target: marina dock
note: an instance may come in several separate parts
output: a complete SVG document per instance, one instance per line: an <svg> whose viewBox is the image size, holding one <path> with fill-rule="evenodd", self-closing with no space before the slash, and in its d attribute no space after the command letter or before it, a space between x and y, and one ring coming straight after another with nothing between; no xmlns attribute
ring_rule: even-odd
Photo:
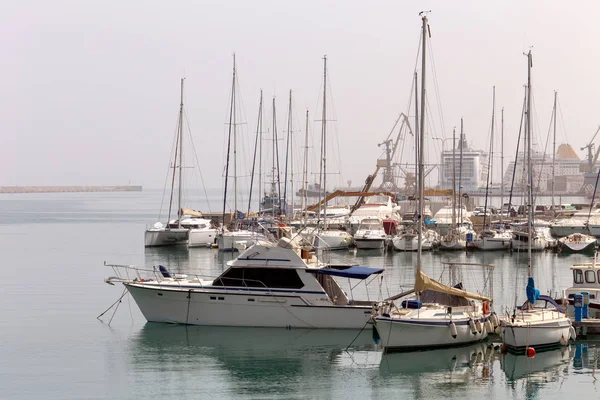
<svg viewBox="0 0 600 400"><path fill-rule="evenodd" d="M127 185L125 186L0 186L0 193L8 194L27 193L56 193L79 192L126 192L133 191L137 192L142 191L142 185Z"/></svg>

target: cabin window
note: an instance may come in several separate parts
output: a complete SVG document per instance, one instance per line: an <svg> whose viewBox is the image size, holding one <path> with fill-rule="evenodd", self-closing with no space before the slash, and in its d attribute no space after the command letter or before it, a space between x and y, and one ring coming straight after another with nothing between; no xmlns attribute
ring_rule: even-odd
<svg viewBox="0 0 600 400"><path fill-rule="evenodd" d="M586 283L595 283L596 281L596 274L595 272L591 270L587 270L586 272L585 270L585 277Z"/></svg>
<svg viewBox="0 0 600 400"><path fill-rule="evenodd" d="M269 268L230 268L218 278L214 281L213 285L218 286L243 287L268 288L300 289L305 285L295 269Z"/></svg>
<svg viewBox="0 0 600 400"><path fill-rule="evenodd" d="M583 272L579 269L574 269L573 272L573 279L575 284L582 284L583 282Z"/></svg>

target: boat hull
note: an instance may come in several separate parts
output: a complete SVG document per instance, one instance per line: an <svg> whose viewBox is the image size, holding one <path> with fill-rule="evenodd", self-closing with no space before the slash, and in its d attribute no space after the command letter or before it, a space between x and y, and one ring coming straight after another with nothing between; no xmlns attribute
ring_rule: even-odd
<svg viewBox="0 0 600 400"><path fill-rule="evenodd" d="M383 239L357 239L355 236L354 241L357 248L358 249L382 249L384 248L385 240Z"/></svg>
<svg viewBox="0 0 600 400"><path fill-rule="evenodd" d="M488 251L493 250L509 250L511 243L511 238L500 239L483 237L485 238L474 241L474 244L477 249L482 250Z"/></svg>
<svg viewBox="0 0 600 400"><path fill-rule="evenodd" d="M443 241L443 239L440 243L440 250L465 250L466 248L466 240L461 240Z"/></svg>
<svg viewBox="0 0 600 400"><path fill-rule="evenodd" d="M145 232L144 243L145 241L145 247L171 246L180 245L184 245L188 243L188 236L189 230L181 228L173 229L166 229L162 228L160 229L147 229Z"/></svg>
<svg viewBox="0 0 600 400"><path fill-rule="evenodd" d="M189 232L188 247L211 247L216 241L217 233L217 229L191 229Z"/></svg>
<svg viewBox="0 0 600 400"><path fill-rule="evenodd" d="M165 288L150 287L143 284L125 284L146 319L151 322L214 326L299 328L360 329L364 327L371 317L372 305L343 305L311 306L300 295L292 290L280 295L261 293L246 289L229 289L222 287L217 290L169 290Z"/></svg>
<svg viewBox="0 0 600 400"><path fill-rule="evenodd" d="M449 321L430 323L405 319L384 318L378 317L375 322L375 326L381 339L381 342L386 351L404 351L426 349L436 347L442 347L459 346L480 341L487 337L487 332L485 328L482 328L481 332L472 333L468 319L457 319L453 320L456 327L456 338L453 338ZM483 323L484 319L482 319L482 326L486 326Z"/></svg>
<svg viewBox="0 0 600 400"><path fill-rule="evenodd" d="M569 318L559 318L555 319L550 319L522 324L511 324L509 320L501 322L501 336L504 344L508 346L509 351L519 353L525 351L527 347L533 347L536 349L544 349L558 347L567 343L571 335L571 324Z"/></svg>
<svg viewBox="0 0 600 400"><path fill-rule="evenodd" d="M397 236L393 238L392 243L395 250L400 251L418 251L418 239L415 235L414 237L410 236L402 237L404 236ZM431 250L433 246L431 241L425 238L422 242L422 250L424 251Z"/></svg>

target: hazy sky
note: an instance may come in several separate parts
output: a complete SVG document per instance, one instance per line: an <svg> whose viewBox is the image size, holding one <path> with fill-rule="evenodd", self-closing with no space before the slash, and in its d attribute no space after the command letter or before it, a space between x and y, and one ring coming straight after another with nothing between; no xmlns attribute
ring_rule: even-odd
<svg viewBox="0 0 600 400"><path fill-rule="evenodd" d="M428 133L449 137L463 116L468 140L477 148L487 148L491 115L492 85L496 85L497 111L505 107L505 147L508 155L514 152L526 76L526 58L521 54L533 46L533 84L538 134L545 139L552 107L553 91L557 89L564 123L559 116L558 142L570 142L578 150L590 140L600 121L600 92L598 42L600 37L599 2L580 2L577 7L562 1L504 1L500 2L458 1L199 1L4 1L0 5L1 82L0 111L2 145L0 151L0 185L122 184L133 183L161 189L165 180L178 111L180 77L186 76L185 100L192 134L207 187L221 187L231 74L232 53L236 53L242 104L240 157L248 158L252 151L260 88L268 106L276 95L280 135L286 126L288 89L294 90L294 128L303 135L305 109L311 112L311 130L318 133L322 82L322 56L327 53L332 103L330 130L342 156L332 155L331 168L342 171L335 181L359 184L371 173L381 152L376 144L384 140L399 113L406 110L416 58L421 22L418 11L430 10L431 39L445 132ZM439 143L429 139L428 154L434 159L439 152ZM430 103L437 104L432 78L429 84ZM271 108L265 111L265 123L270 126Z"/></svg>

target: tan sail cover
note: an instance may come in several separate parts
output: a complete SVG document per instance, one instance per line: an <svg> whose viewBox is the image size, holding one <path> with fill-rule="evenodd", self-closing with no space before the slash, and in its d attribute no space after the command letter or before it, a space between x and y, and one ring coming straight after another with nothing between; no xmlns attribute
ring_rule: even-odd
<svg viewBox="0 0 600 400"><path fill-rule="evenodd" d="M186 215L194 217L198 217L200 218L202 217L202 213L198 211L192 210L193 209L182 208L181 210L181 214L179 215Z"/></svg>
<svg viewBox="0 0 600 400"><path fill-rule="evenodd" d="M425 290L431 290L452 295L461 296L467 298L484 301L490 301L487 297L472 293L445 285L430 278L421 271L420 271L416 278L414 289L419 292Z"/></svg>

